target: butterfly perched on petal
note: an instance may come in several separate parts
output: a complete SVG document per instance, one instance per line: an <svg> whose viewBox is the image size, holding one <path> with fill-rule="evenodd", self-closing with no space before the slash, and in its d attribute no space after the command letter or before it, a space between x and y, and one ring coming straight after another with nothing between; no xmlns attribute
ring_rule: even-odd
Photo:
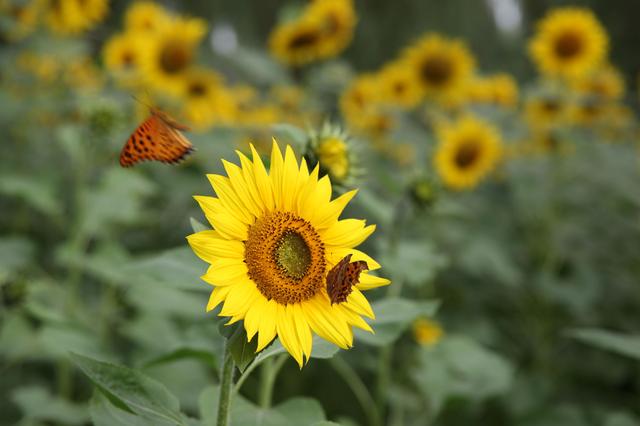
<svg viewBox="0 0 640 426"><path fill-rule="evenodd" d="M350 254L346 256L328 272L326 280L327 286L327 292L332 304L344 302L352 291L353 286L359 283L360 274L369 269L365 261L360 261L350 262L352 255Z"/></svg>
<svg viewBox="0 0 640 426"><path fill-rule="evenodd" d="M180 132L188 129L188 127L177 122L166 113L156 108L150 108L151 115L133 132L122 149L120 156L120 166L125 167L130 167L140 162L149 160L172 164L178 162L183 159L194 150L193 144Z"/></svg>

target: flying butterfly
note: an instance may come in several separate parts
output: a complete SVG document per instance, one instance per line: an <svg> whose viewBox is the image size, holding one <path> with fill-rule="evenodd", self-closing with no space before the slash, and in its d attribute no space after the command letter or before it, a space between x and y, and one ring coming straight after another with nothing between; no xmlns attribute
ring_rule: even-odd
<svg viewBox="0 0 640 426"><path fill-rule="evenodd" d="M327 283L327 292L332 304L344 302L352 291L353 286L359 283L359 278L361 273L369 269L365 261L360 261L350 262L352 255L350 254L346 256L328 272L326 281Z"/></svg>
<svg viewBox="0 0 640 426"><path fill-rule="evenodd" d="M180 132L190 128L177 122L166 113L156 108L150 108L151 115L133 132L122 149L119 162L122 167L130 167L140 162L149 160L172 164L181 161L194 150L193 144Z"/></svg>

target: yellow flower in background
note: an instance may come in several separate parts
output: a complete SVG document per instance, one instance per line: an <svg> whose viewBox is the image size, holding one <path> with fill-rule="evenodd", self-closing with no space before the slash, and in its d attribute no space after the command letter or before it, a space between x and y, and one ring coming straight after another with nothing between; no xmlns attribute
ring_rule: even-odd
<svg viewBox="0 0 640 426"><path fill-rule="evenodd" d="M342 94L339 101L341 112L343 116L351 128L367 132L374 136L379 136L389 131L395 125L395 121L391 114L385 109L381 92L379 87L380 83L377 75L367 74L363 74L353 81Z"/></svg>
<svg viewBox="0 0 640 426"><path fill-rule="evenodd" d="M206 25L203 20L195 18L180 18L172 21L169 25L162 28L151 38L153 42L149 46L141 59L141 67L145 80L154 88L160 91L171 93L176 93L180 91L187 72L193 64L196 48L206 34Z"/></svg>
<svg viewBox="0 0 640 426"><path fill-rule="evenodd" d="M324 59L336 56L344 50L352 40L357 20L354 7L352 0L314 0L309 5L305 12L305 17L319 22L323 30L320 39L318 54L318 59Z"/></svg>
<svg viewBox="0 0 640 426"><path fill-rule="evenodd" d="M600 101L612 101L620 99L623 95L625 90L625 84L622 74L614 67L609 65L600 68L588 74L575 79L571 80L571 87L580 95L593 98Z"/></svg>
<svg viewBox="0 0 640 426"><path fill-rule="evenodd" d="M306 19L302 19L297 21L286 23L279 26L271 33L269 40L269 48L272 54L279 60L284 63L294 66L300 66L308 64L319 59L319 52L323 29L322 23L317 20Z"/></svg>
<svg viewBox="0 0 640 426"><path fill-rule="evenodd" d="M54 55L41 54L28 51L25 51L18 56L16 64L19 69L33 75L38 79L44 82L53 82L57 77L62 65L58 59Z"/></svg>
<svg viewBox="0 0 640 426"><path fill-rule="evenodd" d="M408 66L405 62L394 62L384 67L380 72L378 76L381 95L383 102L398 107L410 109L415 107L421 102L423 93L414 76L412 68Z"/></svg>
<svg viewBox="0 0 640 426"><path fill-rule="evenodd" d="M68 85L78 91L84 91L87 92L100 90L104 84L104 80L103 75L90 57L84 56L74 59L64 64L63 81Z"/></svg>
<svg viewBox="0 0 640 426"><path fill-rule="evenodd" d="M108 0L44 0L44 10L45 20L48 26L53 32L64 35L68 35L77 34L91 29L102 21L106 16L108 12Z"/></svg>
<svg viewBox="0 0 640 426"><path fill-rule="evenodd" d="M434 158L434 165L440 177L446 186L456 190L463 190L475 187L479 182L483 178L495 168L502 155L502 144L499 132L493 125L471 116L466 116L452 123L440 124L437 129L438 142Z"/></svg>
<svg viewBox="0 0 640 426"><path fill-rule="evenodd" d="M499 73L493 75L481 77L477 77L470 81L467 90L468 101L475 103L486 103L508 108L514 107L518 101L518 87L516 81L511 75L504 73Z"/></svg>
<svg viewBox="0 0 640 426"><path fill-rule="evenodd" d="M154 2L148 1L137 1L127 9L125 17L125 27L127 31L147 33L156 33L169 26L174 18L166 9Z"/></svg>
<svg viewBox="0 0 640 426"><path fill-rule="evenodd" d="M215 124L227 124L233 121L237 114L237 106L231 94L224 85L222 77L214 71L201 68L196 68L190 70L185 77L183 88L180 95L183 105L183 114L188 121L197 128L201 129L205 129Z"/></svg>
<svg viewBox="0 0 640 426"><path fill-rule="evenodd" d="M151 41L148 37L134 33L126 33L113 35L105 44L103 48L103 57L104 63L107 69L112 72L118 81L126 86L141 84L139 73L142 59L150 45Z"/></svg>
<svg viewBox="0 0 640 426"><path fill-rule="evenodd" d="M0 0L0 14L8 18L9 27L6 33L10 40L19 40L29 35L36 29L41 11L42 7L42 2L38 0L16 1L18 0Z"/></svg>
<svg viewBox="0 0 640 426"><path fill-rule="evenodd" d="M608 46L608 37L605 30L592 12L586 8L567 7L552 10L538 23L536 33L529 43L529 52L541 73L552 76L569 77L580 76L598 67L606 58Z"/></svg>
<svg viewBox="0 0 640 426"><path fill-rule="evenodd" d="M525 101L524 108L525 118L529 125L535 128L549 128L554 127L567 121L568 115L568 105L563 99L556 95L549 96L538 96L530 98Z"/></svg>
<svg viewBox="0 0 640 426"><path fill-rule="evenodd" d="M475 60L464 43L459 40L446 38L436 34L428 34L409 47L405 53L404 58L412 69L417 85L426 96L439 100L458 96L473 73L475 65Z"/></svg>
<svg viewBox="0 0 640 426"><path fill-rule="evenodd" d="M313 130L309 131L309 139L308 150L304 157L309 161L310 166L320 165L320 171L321 175L327 174L334 185L347 186L353 185L355 180L360 172L358 165L357 155L354 150L354 143L347 131L326 121L319 131Z"/></svg>
<svg viewBox="0 0 640 426"><path fill-rule="evenodd" d="M318 178L318 166L310 173L304 160L299 164L292 149L287 146L284 158L274 140L268 173L254 148L252 161L239 152L241 166L223 162L228 176L208 175L217 197L196 196L197 200L214 229L195 233L187 238L196 255L211 265L202 279L214 287L206 310L223 304L219 316L230 317L229 324L242 320L249 340L257 336L257 351L262 351L276 336L301 367L312 353L312 332L346 350L353 345L353 326L372 331L361 316L375 317L362 291L389 284L388 280L364 272L345 302L332 304L326 292L326 277L329 270L347 255L352 254L352 261L364 260L372 271L381 266L366 254L356 249L375 229L374 225L366 226L364 220L347 219L339 220L339 216L357 191L350 191L331 201L331 185L329 177Z"/></svg>
<svg viewBox="0 0 640 426"><path fill-rule="evenodd" d="M444 334L444 332L441 326L432 320L425 318L420 318L415 320L412 326L413 335L416 342L421 345L428 346L434 345L440 341Z"/></svg>

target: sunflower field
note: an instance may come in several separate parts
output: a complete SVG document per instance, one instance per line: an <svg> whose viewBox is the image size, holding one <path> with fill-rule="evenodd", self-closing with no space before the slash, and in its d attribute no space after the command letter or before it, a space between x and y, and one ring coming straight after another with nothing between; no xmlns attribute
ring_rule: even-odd
<svg viewBox="0 0 640 426"><path fill-rule="evenodd" d="M239 0L235 1L107 0L0 0L0 298L0 425L195 426L403 426L640 426L640 33L635 22L640 11L638 0Z"/></svg>

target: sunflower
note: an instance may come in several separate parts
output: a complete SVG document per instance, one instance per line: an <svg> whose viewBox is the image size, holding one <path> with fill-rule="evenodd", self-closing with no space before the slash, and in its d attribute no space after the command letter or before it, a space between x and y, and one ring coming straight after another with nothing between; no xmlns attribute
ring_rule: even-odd
<svg viewBox="0 0 640 426"><path fill-rule="evenodd" d="M428 346L434 345L440 341L444 333L441 326L433 321L426 318L420 318L415 320L412 326L413 334L415 341L421 345Z"/></svg>
<svg viewBox="0 0 640 426"><path fill-rule="evenodd" d="M445 185L453 189L460 190L469 189L477 185L479 181L494 169L502 154L502 145L499 132L490 124L470 116L466 116L453 123L441 124L437 129L439 141L434 158L434 164Z"/></svg>
<svg viewBox="0 0 640 426"><path fill-rule="evenodd" d="M427 34L405 52L404 58L412 69L418 87L424 95L440 100L446 100L452 97L458 96L471 76L475 66L475 60L464 43L459 40L449 39L436 34Z"/></svg>
<svg viewBox="0 0 640 426"><path fill-rule="evenodd" d="M379 87L379 80L376 75L368 74L363 74L353 81L340 97L340 108L343 116L352 128L370 133L376 137L387 132L395 125L394 119L384 107L384 102Z"/></svg>
<svg viewBox="0 0 640 426"><path fill-rule="evenodd" d="M140 70L141 60L151 42L149 38L143 35L136 33L127 32L123 34L117 34L111 37L105 44L103 48L103 58L106 68L113 73L117 80L122 84L126 86L136 85L140 83Z"/></svg>
<svg viewBox="0 0 640 426"><path fill-rule="evenodd" d="M155 33L159 32L164 28L170 25L174 17L161 6L152 1L137 1L127 9L125 17L125 27L127 31L150 33Z"/></svg>
<svg viewBox="0 0 640 426"><path fill-rule="evenodd" d="M353 326L372 331L362 316L373 318L374 314L362 291L388 284L388 280L364 272L344 302L332 304L326 290L326 274L347 255L352 255L352 261L364 260L372 271L381 266L366 254L354 248L364 241L375 229L374 225L365 226L365 220L337 219L356 191L350 191L331 201L331 185L329 177L318 178L318 166L310 174L304 159L299 166L292 148L287 146L284 158L274 140L269 174L258 154L252 146L253 161L239 153L241 166L223 162L228 176L208 175L217 197L196 196L197 200L214 229L198 232L188 237L188 242L199 257L211 265L202 279L214 286L207 307L208 312L223 302L219 316L230 317L229 324L243 320L249 341L257 335L257 351L262 351L276 336L301 367L312 353L312 332L345 350L353 345Z"/></svg>
<svg viewBox="0 0 640 426"><path fill-rule="evenodd" d="M416 80L413 76L412 69L404 62L397 61L385 66L380 72L378 76L380 86L381 96L385 103L403 108L410 109L418 105L422 99L422 92L421 87L416 84Z"/></svg>
<svg viewBox="0 0 640 426"><path fill-rule="evenodd" d="M483 77L477 77L470 82L467 89L468 100L475 103L487 103L507 108L514 107L518 101L518 87L514 78L508 74L504 73L497 74Z"/></svg>
<svg viewBox="0 0 640 426"><path fill-rule="evenodd" d="M600 68L588 74L572 80L571 83L575 92L582 96L589 97L599 101L614 101L619 99L624 94L625 88L625 82L620 72L615 67L608 65Z"/></svg>
<svg viewBox="0 0 640 426"><path fill-rule="evenodd" d="M279 26L271 33L269 40L269 48L272 54L279 60L284 63L294 66L300 66L308 64L315 61L321 57L319 53L323 35L323 27L322 22L315 19L301 19L295 21L286 23Z"/></svg>
<svg viewBox="0 0 640 426"><path fill-rule="evenodd" d="M324 59L336 56L346 48L352 40L357 20L352 0L314 0L308 7L304 13L308 19L318 21L323 29L318 48L318 59Z"/></svg>
<svg viewBox="0 0 640 426"><path fill-rule="evenodd" d="M197 128L204 129L218 123L223 124L228 123L235 119L237 112L237 107L229 90L224 86L222 78L216 72L209 70L200 68L196 68L189 71L183 81L183 87L180 96L183 102L183 109L185 118Z"/></svg>
<svg viewBox="0 0 640 426"><path fill-rule="evenodd" d="M584 74L599 66L607 55L608 43L608 37L606 32L592 12L584 8L569 7L552 10L537 26L537 30L529 45L529 51L540 72L550 76L573 77Z"/></svg>
<svg viewBox="0 0 640 426"><path fill-rule="evenodd" d="M108 12L108 0L45 0L44 5L44 9L45 19L48 26L53 32L64 35L80 33L91 29L105 18Z"/></svg>
<svg viewBox="0 0 640 426"><path fill-rule="evenodd" d="M190 18L184 19L180 18L173 21L152 37L153 42L149 46L141 60L141 68L144 78L153 87L159 90L171 93L179 92L182 87L185 76L193 62L196 48L206 33L206 25L203 20Z"/></svg>
<svg viewBox="0 0 640 426"><path fill-rule="evenodd" d="M319 131L311 131L309 138L308 151L305 156L309 161L310 165L320 164L320 171L321 175L328 175L334 185L347 186L352 185L360 172L357 165L358 161L354 149L354 144L349 134L338 126L334 126L327 122L322 127Z"/></svg>
<svg viewBox="0 0 640 426"><path fill-rule="evenodd" d="M569 107L565 101L560 97L556 95L545 95L530 98L525 101L524 110L525 117L530 126L538 129L547 128L551 128L563 123L567 120L568 116Z"/></svg>
<svg viewBox="0 0 640 426"><path fill-rule="evenodd" d="M7 35L10 40L17 40L22 39L31 34L35 29L37 25L42 3L38 0L21 1L11 0L0 0L0 13L8 18L8 24Z"/></svg>

